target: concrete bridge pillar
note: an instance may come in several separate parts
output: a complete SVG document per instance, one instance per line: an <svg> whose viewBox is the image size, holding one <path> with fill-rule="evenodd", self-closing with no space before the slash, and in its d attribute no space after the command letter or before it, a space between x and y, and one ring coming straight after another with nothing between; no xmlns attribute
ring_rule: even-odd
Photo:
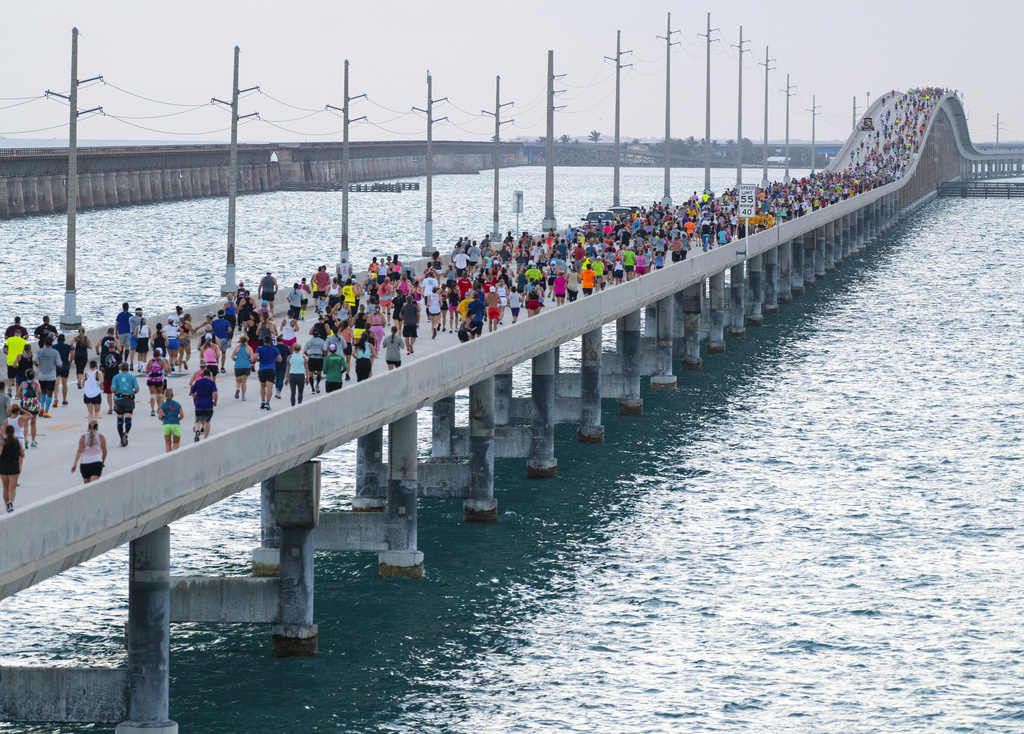
<svg viewBox="0 0 1024 734"><path fill-rule="evenodd" d="M318 627L313 622L314 575L314 531L319 519L320 479L320 461L309 461L276 476L273 487L274 509L280 533L279 592L278 615L272 627L274 657L312 656L316 654L318 646Z"/></svg>
<svg viewBox="0 0 1024 734"><path fill-rule="evenodd" d="M118 202L122 206L131 204L136 202L132 198L129 183L129 173L125 171L120 171L115 174L115 178Z"/></svg>
<svg viewBox="0 0 1024 734"><path fill-rule="evenodd" d="M152 170L147 172L150 181L150 185L152 196L152 201L159 203L170 196L165 195L162 173L160 170Z"/></svg>
<svg viewBox="0 0 1024 734"><path fill-rule="evenodd" d="M188 169L187 174L191 180L191 189L193 198L201 198L205 195L203 191L203 184L202 169L198 168Z"/></svg>
<svg viewBox="0 0 1024 734"><path fill-rule="evenodd" d="M221 166L204 168L204 191L206 187L206 179L209 179L210 193L211 196L218 196L222 194L221 183ZM223 191L226 193L226 189Z"/></svg>
<svg viewBox="0 0 1024 734"><path fill-rule="evenodd" d="M727 335L731 338L744 338L746 333L744 308L746 283L745 282L745 266L743 262L730 268L730 305L728 319Z"/></svg>
<svg viewBox="0 0 1024 734"><path fill-rule="evenodd" d="M764 256L757 255L747 260L747 284L745 302L745 326L759 326L763 325L762 307L764 296L764 275L763 270Z"/></svg>
<svg viewBox="0 0 1024 734"><path fill-rule="evenodd" d="M219 191L220 195L227 195L229 191L229 185L230 171L228 166L220 166L215 169L218 179Z"/></svg>
<svg viewBox="0 0 1024 734"><path fill-rule="evenodd" d="M578 442L583 443L604 444L605 431L602 422L602 329L599 327L585 333L582 338L581 381L581 418L577 433Z"/></svg>
<svg viewBox="0 0 1024 734"><path fill-rule="evenodd" d="M193 198L192 175L191 169L181 169L176 172L179 178L181 187L182 198L187 199Z"/></svg>
<svg viewBox="0 0 1024 734"><path fill-rule="evenodd" d="M261 504L261 545L252 551L252 575L259 577L273 577L279 575L280 548L280 531L274 509L275 495L274 497L275 476L262 481L260 486Z"/></svg>
<svg viewBox="0 0 1024 734"><path fill-rule="evenodd" d="M725 351L724 331L726 319L724 282L724 271L712 275L709 279L710 327L707 345L707 354L713 354L721 353Z"/></svg>
<svg viewBox="0 0 1024 734"><path fill-rule="evenodd" d="M356 495L352 501L352 510L358 512L384 512L386 505L386 496L383 491L384 485L381 477L383 446L383 429L379 428L357 438L356 461ZM454 421L454 405L452 405L452 418Z"/></svg>
<svg viewBox="0 0 1024 734"><path fill-rule="evenodd" d="M643 401L640 395L641 364L640 347L641 343L640 322L640 311L634 310L617 320L617 328L622 346L621 355L622 393L618 399L618 414L626 416L641 416L643 412Z"/></svg>
<svg viewBox="0 0 1024 734"><path fill-rule="evenodd" d="M557 461L554 455L555 397L555 350L548 350L532 358L531 417L531 435L530 450L527 462L527 478L534 479L550 478L557 475Z"/></svg>
<svg viewBox="0 0 1024 734"><path fill-rule="evenodd" d="M652 391L657 390L676 390L677 380L673 373L673 340L672 331L674 319L674 296L666 296L658 301L656 307L656 366L657 374L652 375L650 383Z"/></svg>
<svg viewBox="0 0 1024 734"><path fill-rule="evenodd" d="M682 369L688 371L702 371L702 360L700 354L700 324L703 301L703 282L690 286L676 294L677 301L676 309L682 313L684 325L681 365Z"/></svg>
<svg viewBox="0 0 1024 734"><path fill-rule="evenodd" d="M5 219L10 217L9 203L8 198L8 179L5 177L0 177L0 219Z"/></svg>
<svg viewBox="0 0 1024 734"><path fill-rule="evenodd" d="M140 196L140 201L143 203L151 203L153 200L152 185L152 178L149 171L142 171L138 173Z"/></svg>
<svg viewBox="0 0 1024 734"><path fill-rule="evenodd" d="M777 301L780 305L791 303L793 293L792 289L793 279L793 245L792 241L787 241L782 243L776 248L778 264L777 293Z"/></svg>
<svg viewBox="0 0 1024 734"><path fill-rule="evenodd" d="M826 273L827 260L826 227L822 226L815 228L813 235L815 255L814 256L814 275L816 279L823 279Z"/></svg>
<svg viewBox="0 0 1024 734"><path fill-rule="evenodd" d="M378 558L378 570L382 577L422 578L424 572L423 555L418 549L417 502L418 484L417 433L416 413L414 412L389 424L389 467L388 496L386 512L390 523L387 537L389 550L380 552Z"/></svg>
<svg viewBox="0 0 1024 734"><path fill-rule="evenodd" d="M78 181L78 186L76 206L76 210L81 210L90 209L94 207L93 191L93 180L91 174L84 174L80 173L77 177Z"/></svg>
<svg viewBox="0 0 1024 734"><path fill-rule="evenodd" d="M95 208L106 208L106 200L105 177L103 173L95 173L91 175L91 187L93 203L92 206Z"/></svg>
<svg viewBox="0 0 1024 734"><path fill-rule="evenodd" d="M509 414L511 409L513 376L512 371L501 373L494 375L495 381L494 389L495 393L495 424L503 426L508 425L510 420Z"/></svg>
<svg viewBox="0 0 1024 734"><path fill-rule="evenodd" d="M117 177L115 172L107 172L103 174L106 206L113 207L120 205L120 201L117 188Z"/></svg>
<svg viewBox="0 0 1024 734"><path fill-rule="evenodd" d="M33 214L39 212L39 203L38 180L37 176L27 176L23 178L23 195L24 209L26 214Z"/></svg>
<svg viewBox="0 0 1024 734"><path fill-rule="evenodd" d="M827 273L833 271L841 260L838 256L837 249L839 244L837 241L837 222L834 220L824 225L825 239L825 269Z"/></svg>
<svg viewBox="0 0 1024 734"><path fill-rule="evenodd" d="M170 533L166 526L130 542L130 556L128 618L126 641L128 656L128 700L127 719L116 726L116 734L177 734L178 725L169 718Z"/></svg>
<svg viewBox="0 0 1024 734"><path fill-rule="evenodd" d="M54 211L66 211L67 205L67 180L65 175L53 175L51 178L51 185L53 196ZM0 208L6 198L2 196L2 190L0 190Z"/></svg>
<svg viewBox="0 0 1024 734"><path fill-rule="evenodd" d="M852 257L854 251L853 246L853 234L851 226L852 216L848 214L842 217L842 237L841 250L843 259L846 260Z"/></svg>
<svg viewBox="0 0 1024 734"><path fill-rule="evenodd" d="M182 199L182 193L180 172L176 169L163 169L163 174L165 199L178 200Z"/></svg>
<svg viewBox="0 0 1024 734"><path fill-rule="evenodd" d="M864 248L867 242L866 233L865 213L863 207L855 212L856 222L856 236L855 243L856 251L859 252Z"/></svg>
<svg viewBox="0 0 1024 734"><path fill-rule="evenodd" d="M494 523L497 519L497 503L494 497L495 381L493 376L484 379L470 387L469 396L469 497L463 499L463 521L474 523Z"/></svg>
<svg viewBox="0 0 1024 734"><path fill-rule="evenodd" d="M643 332L643 336L648 337L652 339L656 339L657 331L657 304L653 303L644 307Z"/></svg>
<svg viewBox="0 0 1024 734"><path fill-rule="evenodd" d="M39 212L49 213L54 211L53 194L53 180L51 176L40 176L38 182Z"/></svg>
<svg viewBox="0 0 1024 734"><path fill-rule="evenodd" d="M779 312L778 299L778 262L779 248L775 247L766 251L763 257L763 283L762 314L775 314Z"/></svg>
<svg viewBox="0 0 1024 734"><path fill-rule="evenodd" d="M453 457L452 440L455 428L455 396L451 395L436 401L432 406L432 445L431 456L436 459Z"/></svg>
<svg viewBox="0 0 1024 734"><path fill-rule="evenodd" d="M791 261L792 265L791 290L791 295L803 295L806 289L804 277L805 259L805 253L804 244L805 234L794 238L791 242Z"/></svg>
<svg viewBox="0 0 1024 734"><path fill-rule="evenodd" d="M817 251L815 230L804 234L802 240L804 253L803 268L803 278L805 287L815 284L816 278L816 259Z"/></svg>

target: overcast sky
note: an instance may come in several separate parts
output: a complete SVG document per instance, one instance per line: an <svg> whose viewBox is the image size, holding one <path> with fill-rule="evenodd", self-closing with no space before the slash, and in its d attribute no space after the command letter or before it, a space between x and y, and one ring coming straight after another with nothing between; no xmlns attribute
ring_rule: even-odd
<svg viewBox="0 0 1024 734"><path fill-rule="evenodd" d="M854 95L858 105L889 90L936 84L964 91L973 140L994 140L997 111L1004 125L1001 140L1024 140L1024 99L1012 73L1020 68L1019 34L1024 25L1024 2L1013 0L890 0L699 3L688 2L589 0L459 0L364 2L333 0L178 0L173 3L101 0L89 2L0 0L0 134L8 138L66 138L68 110L61 100L30 100L48 90L69 91L71 27L80 28L79 79L102 75L107 83L81 86L79 109L101 106L109 116L83 116L78 132L82 139L204 141L228 139L229 113L207 103L214 96L230 101L233 45L241 46L240 87L260 86L241 101L240 115L259 111L261 119L243 121L240 142L340 140L341 118L323 110L325 104L342 105L342 63L350 59L351 95L366 93L369 99L352 103L353 116L366 115L369 122L352 126L352 140L424 138L426 120L409 108L425 106L427 69L433 74L434 96L451 100L435 106L435 117L448 116L453 124L437 124L436 139L487 140L493 133L493 118L479 115L481 108L493 110L495 75L501 75L502 100L516 103L502 113L515 121L503 127L503 137L544 135L547 49L554 49L561 111L556 115L556 135L583 136L596 129L610 139L614 130L614 65L602 57L614 55L617 29L622 31L623 62L635 65L622 71L622 134L624 138L664 136L665 48L666 12L681 44L672 49L672 137L703 137L705 101L705 15L711 10L712 33L712 137L721 141L737 137L737 45L741 23L748 50L744 65L743 135L760 141L763 128L765 46L774 62L769 78L770 140L784 136L786 73L796 87L791 104L791 138L810 139L812 94L820 106L817 139L844 139L850 131Z"/></svg>

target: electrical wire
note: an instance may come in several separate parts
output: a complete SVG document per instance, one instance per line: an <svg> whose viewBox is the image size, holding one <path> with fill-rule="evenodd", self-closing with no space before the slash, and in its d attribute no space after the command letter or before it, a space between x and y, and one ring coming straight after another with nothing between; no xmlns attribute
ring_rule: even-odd
<svg viewBox="0 0 1024 734"><path fill-rule="evenodd" d="M45 98L45 95L40 95L40 96L31 98L27 98L23 101L4 106L0 106L0 110L10 109L31 103Z"/></svg>
<svg viewBox="0 0 1024 734"><path fill-rule="evenodd" d="M296 106L278 99L269 94L261 89L257 91L263 96L283 106L300 111L314 113L322 112L324 108L317 109L307 108ZM302 118L293 118L296 119L304 119Z"/></svg>
<svg viewBox="0 0 1024 734"><path fill-rule="evenodd" d="M210 107L212 103L207 103L207 104L192 108L162 115L142 116L118 116L122 119L135 120L160 119L178 116L193 112L204 107Z"/></svg>
<svg viewBox="0 0 1024 734"><path fill-rule="evenodd" d="M320 133L308 132L303 132L289 129L270 121L259 118L259 121L267 124L277 129L287 132L291 134L305 137L314 136L334 136L344 134L344 129L333 131Z"/></svg>
<svg viewBox="0 0 1024 734"><path fill-rule="evenodd" d="M12 131L0 131L0 134L5 135L17 135L24 134L47 131L61 128L68 127L70 123L63 123L61 124L32 130Z"/></svg>
<svg viewBox="0 0 1024 734"><path fill-rule="evenodd" d="M160 134L182 136L193 136L208 135L225 132L231 130L230 125L229 127L213 130L193 132L180 132L155 129L134 123L125 118L105 112L102 112L103 116L112 118L132 127ZM240 127L241 126L251 121L250 120L244 120L239 122Z"/></svg>
<svg viewBox="0 0 1024 734"><path fill-rule="evenodd" d="M102 84L110 87L116 90L133 97L158 104L169 106L182 107L190 107L194 108L204 106L201 104L186 104L169 102L163 101L148 97L126 90L111 83L103 79Z"/></svg>

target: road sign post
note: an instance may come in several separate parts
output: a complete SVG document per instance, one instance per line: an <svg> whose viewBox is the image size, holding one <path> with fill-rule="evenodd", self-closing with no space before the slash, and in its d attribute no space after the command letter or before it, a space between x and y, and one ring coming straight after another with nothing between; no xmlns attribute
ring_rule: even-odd
<svg viewBox="0 0 1024 734"><path fill-rule="evenodd" d="M738 204L737 219L745 219L744 255L747 256L747 239L749 236L750 220L756 215L756 184L739 184L737 188L738 190Z"/></svg>

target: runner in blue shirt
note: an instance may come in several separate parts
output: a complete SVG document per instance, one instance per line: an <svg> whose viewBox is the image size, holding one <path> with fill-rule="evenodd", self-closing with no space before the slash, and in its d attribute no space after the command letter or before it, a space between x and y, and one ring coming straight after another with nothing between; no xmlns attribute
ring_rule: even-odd
<svg viewBox="0 0 1024 734"><path fill-rule="evenodd" d="M113 408L116 415L118 433L120 437L120 445L124 447L128 446L128 435L132 426L132 416L135 406L135 396L139 390L139 385L136 377L129 372L129 365L126 361L120 364L120 371L111 379L111 391L114 397Z"/></svg>
<svg viewBox="0 0 1024 734"><path fill-rule="evenodd" d="M258 366L257 372L260 388L261 404L260 408L270 410L270 401L275 385L277 363L282 362L281 354L277 347L271 344L271 337L265 337L262 344L255 351L255 356Z"/></svg>
<svg viewBox="0 0 1024 734"><path fill-rule="evenodd" d="M190 385L195 409L194 441L199 442L201 432L205 438L209 437L211 421L217 401L217 387L215 382L212 378L213 373L210 368L205 368L201 375L194 376Z"/></svg>

